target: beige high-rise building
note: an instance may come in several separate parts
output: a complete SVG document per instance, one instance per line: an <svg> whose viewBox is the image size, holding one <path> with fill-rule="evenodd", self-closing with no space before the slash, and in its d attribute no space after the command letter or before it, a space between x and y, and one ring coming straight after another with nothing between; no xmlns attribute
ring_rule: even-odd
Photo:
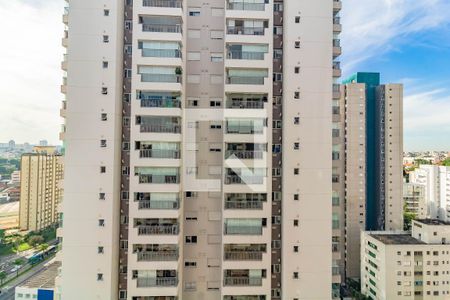
<svg viewBox="0 0 450 300"><path fill-rule="evenodd" d="M403 102L402 85L396 84L380 85L380 73L359 72L345 80L341 86L340 100L335 103L340 106L332 111L338 113L334 125L336 135L339 130L342 136L334 141L335 151L342 150L344 154L339 156L333 155L334 160L334 171L339 175L335 179L333 191L340 198L339 205L344 224L341 228L341 235L345 237L345 245L340 244L345 266L344 277L356 279L360 277L360 262L358 256L360 252L360 233L364 230L403 230L403 169L402 164L403 142L403 121L402 108Z"/></svg>
<svg viewBox="0 0 450 300"><path fill-rule="evenodd" d="M339 99L340 65L335 60L341 52L338 36L341 29L338 17L342 2L334 0L212 0L207 2L196 0L71 0L63 19L67 27L63 41L68 53L61 67L68 72L61 89L67 96L60 114L67 118L60 138L65 139L65 190L63 206L64 221L61 284L62 299L131 300L210 300L329 299L339 297L342 263L341 254L332 252L332 242L344 240L340 228L344 223L341 209L332 207L332 101Z"/></svg>
<svg viewBox="0 0 450 300"><path fill-rule="evenodd" d="M412 221L412 233L387 231L373 232L361 232L361 290L363 294L374 300L409 299L437 299L441 300L450 299L450 223L431 219Z"/></svg>
<svg viewBox="0 0 450 300"><path fill-rule="evenodd" d="M20 191L19 225L21 230L36 231L54 225L58 220L58 205L61 199L63 192L62 184L63 176L63 159L61 155L55 152L56 147L43 147L35 146L32 153L26 153L21 156Z"/></svg>

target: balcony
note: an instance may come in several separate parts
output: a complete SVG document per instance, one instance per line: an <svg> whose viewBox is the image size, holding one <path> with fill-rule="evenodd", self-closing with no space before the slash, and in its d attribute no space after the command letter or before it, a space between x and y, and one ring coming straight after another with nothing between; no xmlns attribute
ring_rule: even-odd
<svg viewBox="0 0 450 300"><path fill-rule="evenodd" d="M233 261L261 261L264 253L266 253L266 244L226 244L224 247L224 260Z"/></svg>
<svg viewBox="0 0 450 300"><path fill-rule="evenodd" d="M174 8L182 8L182 1L172 0L143 0L143 6L146 7L155 7Z"/></svg>
<svg viewBox="0 0 450 300"><path fill-rule="evenodd" d="M176 219L134 219L134 227L138 229L138 235L178 235L179 231L179 226Z"/></svg>
<svg viewBox="0 0 450 300"><path fill-rule="evenodd" d="M166 251L152 252L147 251L145 252L138 252L137 255L137 261L177 261L179 256L178 252L176 251L170 252Z"/></svg>
<svg viewBox="0 0 450 300"><path fill-rule="evenodd" d="M138 208L141 209L178 209L179 207L179 202L167 201L155 201L145 200L142 200L138 201Z"/></svg>
<svg viewBox="0 0 450 300"><path fill-rule="evenodd" d="M264 107L264 103L267 103L267 95L265 94L259 94L261 95L255 94L256 95L248 94L229 94L227 97L226 103L226 107L230 109L263 109Z"/></svg>
<svg viewBox="0 0 450 300"><path fill-rule="evenodd" d="M138 209L179 209L179 193L173 193L143 192L139 192L134 194L134 201L138 203Z"/></svg>
<svg viewBox="0 0 450 300"><path fill-rule="evenodd" d="M143 277L141 278L137 278L137 287L140 288L162 287L176 287L178 284L178 278L176 277L165 277L147 278Z"/></svg>
<svg viewBox="0 0 450 300"><path fill-rule="evenodd" d="M261 52L243 51L229 51L231 50L227 51L227 57L228 59L241 60L264 60L265 52Z"/></svg>
<svg viewBox="0 0 450 300"><path fill-rule="evenodd" d="M341 95L340 86L339 84L333 84L332 90L333 94L333 99L340 99Z"/></svg>
<svg viewBox="0 0 450 300"><path fill-rule="evenodd" d="M232 184L242 184L246 185L251 184L263 184L264 182L264 176L251 176L233 175L226 175L225 180L225 184L229 185Z"/></svg>
<svg viewBox="0 0 450 300"><path fill-rule="evenodd" d="M142 158L154 158L173 159L180 159L180 152L179 150L159 149L143 149L139 150L139 157Z"/></svg>
<svg viewBox="0 0 450 300"><path fill-rule="evenodd" d="M146 174L137 175L139 176L139 183L142 184L179 184L179 179L180 179L178 175L156 175Z"/></svg>
<svg viewBox="0 0 450 300"><path fill-rule="evenodd" d="M335 13L339 12L342 8L342 1L340 0L334 0L333 3L333 7L334 13Z"/></svg>
<svg viewBox="0 0 450 300"><path fill-rule="evenodd" d="M68 30L65 30L64 33L64 37L63 35L62 41L61 43L63 47L67 48L68 46Z"/></svg>
<svg viewBox="0 0 450 300"><path fill-rule="evenodd" d="M254 35L263 36L265 33L265 28L263 27L254 27L234 26L227 26L227 34L236 35Z"/></svg>
<svg viewBox="0 0 450 300"><path fill-rule="evenodd" d="M62 22L66 25L68 25L69 13L69 7L64 7L64 13L62 17Z"/></svg>
<svg viewBox="0 0 450 300"><path fill-rule="evenodd" d="M141 82L149 82L168 83L181 83L182 81L182 77L181 75L173 74L152 74L140 73L141 77Z"/></svg>
<svg viewBox="0 0 450 300"><path fill-rule="evenodd" d="M137 93L137 98L141 103L141 107L146 108L181 108L181 97L180 93L160 92L149 92L141 91Z"/></svg>
<svg viewBox="0 0 450 300"><path fill-rule="evenodd" d="M224 234L226 235L262 235L263 229L262 219L225 219Z"/></svg>
<svg viewBox="0 0 450 300"><path fill-rule="evenodd" d="M175 49L152 49L142 48L142 56L145 57L151 57L170 58L181 58L181 50Z"/></svg>
<svg viewBox="0 0 450 300"><path fill-rule="evenodd" d="M262 134L264 131L264 127L266 127L266 120L264 119L227 119L226 122L226 133L229 134Z"/></svg>
<svg viewBox="0 0 450 300"><path fill-rule="evenodd" d="M254 3L242 1L228 1L227 5L227 9L230 10L235 10L254 11L264 11L265 9L265 4L264 2L258 3Z"/></svg>
<svg viewBox="0 0 450 300"><path fill-rule="evenodd" d="M226 194L225 201L225 209L263 209L263 203L267 201L267 195L260 193L250 193L236 194Z"/></svg>
<svg viewBox="0 0 450 300"><path fill-rule="evenodd" d="M227 76L227 84L236 84L255 85L264 85L264 76Z"/></svg>
<svg viewBox="0 0 450 300"><path fill-rule="evenodd" d="M176 117L160 116L137 116L136 121L137 125L140 125L140 132L145 133L173 133L177 134L181 133L180 118Z"/></svg>
<svg viewBox="0 0 450 300"><path fill-rule="evenodd" d="M180 17L156 16L139 16L139 23L142 24L142 32L167 33L182 33L182 20Z"/></svg>
<svg viewBox="0 0 450 300"><path fill-rule="evenodd" d="M333 32L336 33L340 33L342 30L342 26L340 22L340 17L334 17L333 20Z"/></svg>
<svg viewBox="0 0 450 300"><path fill-rule="evenodd" d="M341 77L342 71L341 73L340 62L333 62L333 77Z"/></svg>
<svg viewBox="0 0 450 300"><path fill-rule="evenodd" d="M225 158L227 159L231 158L232 159L262 159L264 154L264 152L262 151L248 150L227 150L225 154Z"/></svg>
<svg viewBox="0 0 450 300"><path fill-rule="evenodd" d="M223 300L266 300L266 296L264 295L235 295L237 296L231 295L227 295L225 296L224 296Z"/></svg>
<svg viewBox="0 0 450 300"><path fill-rule="evenodd" d="M336 58L342 54L342 48L341 50L340 40L338 39L333 39L333 58Z"/></svg>
<svg viewBox="0 0 450 300"><path fill-rule="evenodd" d="M239 277L225 277L224 280L224 286L262 286L262 278Z"/></svg>

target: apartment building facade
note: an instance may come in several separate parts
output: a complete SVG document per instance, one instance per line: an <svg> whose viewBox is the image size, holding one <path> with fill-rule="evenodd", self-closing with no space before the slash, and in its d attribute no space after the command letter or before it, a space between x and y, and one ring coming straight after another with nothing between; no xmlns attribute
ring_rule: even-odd
<svg viewBox="0 0 450 300"><path fill-rule="evenodd" d="M450 257L450 224L439 220L426 219L412 221L412 233L387 231L371 232L362 232L361 239L361 292L372 299L448 299L450 295L450 275L449 271Z"/></svg>
<svg viewBox="0 0 450 300"><path fill-rule="evenodd" d="M427 212L430 218L434 218L446 221L450 221L450 195L448 191L450 190L450 167L433 165L420 165L420 167L409 173L410 182L414 184L419 184L425 186L425 191L424 195Z"/></svg>
<svg viewBox="0 0 450 300"><path fill-rule="evenodd" d="M55 152L56 147L41 147L37 146L33 148L33 153L26 153L21 156L20 189L19 216L19 226L21 230L34 231L40 230L53 225L58 222L58 206L63 195L63 190L62 183L64 171L63 159L61 155Z"/></svg>
<svg viewBox="0 0 450 300"><path fill-rule="evenodd" d="M426 186L422 184L414 183L408 182L410 183L404 183L403 190L403 198L405 207L405 211L409 212L415 215L419 219L425 219L430 217L427 206L426 197Z"/></svg>
<svg viewBox="0 0 450 300"><path fill-rule="evenodd" d="M327 299L338 297L342 269L340 253L332 253L332 242L341 237L341 230L333 222L340 209L332 206L332 103L340 97L337 81L340 74L339 63L334 61L341 53L339 42L341 2L336 0L304 1L250 1L148 0L71 1L63 20L68 26L63 42L68 51L63 66L68 72L62 90L66 95L62 113L67 119L62 136L66 144L66 167L61 287L62 299L126 299L130 300L221 299Z"/></svg>

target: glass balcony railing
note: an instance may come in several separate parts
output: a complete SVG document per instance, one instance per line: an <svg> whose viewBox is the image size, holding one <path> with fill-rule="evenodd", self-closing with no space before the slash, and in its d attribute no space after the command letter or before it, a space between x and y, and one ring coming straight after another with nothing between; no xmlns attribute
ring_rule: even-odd
<svg viewBox="0 0 450 300"><path fill-rule="evenodd" d="M241 277L225 277L224 280L224 285L227 286L261 286L262 284L262 278Z"/></svg>
<svg viewBox="0 0 450 300"><path fill-rule="evenodd" d="M142 51L142 56L145 57L153 57L172 58L181 58L181 51L177 49L151 49L143 48Z"/></svg>
<svg viewBox="0 0 450 300"><path fill-rule="evenodd" d="M261 201L232 201L226 200L225 203L225 209L262 209L263 207L263 202Z"/></svg>
<svg viewBox="0 0 450 300"><path fill-rule="evenodd" d="M168 108L180 108L181 106L181 101L176 99L141 99L141 107L149 107Z"/></svg>
<svg viewBox="0 0 450 300"><path fill-rule="evenodd" d="M265 33L265 28L263 27L254 27L236 26L227 26L227 34L240 35L264 35Z"/></svg>
<svg viewBox="0 0 450 300"><path fill-rule="evenodd" d="M152 82L171 83L181 83L182 81L182 77L181 75L173 74L151 74L141 73L141 81L144 82Z"/></svg>
<svg viewBox="0 0 450 300"><path fill-rule="evenodd" d="M145 32L150 32L169 33L180 33L182 32L182 28L181 24L149 24L143 23L142 26L142 30Z"/></svg>
<svg viewBox="0 0 450 300"><path fill-rule="evenodd" d="M255 252L239 251L241 252L233 251L225 251L224 254L224 258L225 260L236 261L260 261L262 260L263 252Z"/></svg>
<svg viewBox="0 0 450 300"><path fill-rule="evenodd" d="M177 175L158 175L144 174L140 174L139 177L139 183L143 183L162 184L178 184L179 182L179 176Z"/></svg>
<svg viewBox="0 0 450 300"><path fill-rule="evenodd" d="M146 132L151 133L149 132L158 133L180 133L181 131L181 126L177 124L141 124L140 127L140 132Z"/></svg>
<svg viewBox="0 0 450 300"><path fill-rule="evenodd" d="M228 159L228 158L243 159L263 159L264 152L262 151L248 150L227 150L225 154L225 158Z"/></svg>
<svg viewBox="0 0 450 300"><path fill-rule="evenodd" d="M261 76L227 76L227 84L237 84L256 85L264 85L264 81L265 77Z"/></svg>
<svg viewBox="0 0 450 300"><path fill-rule="evenodd" d="M145 251L143 252L137 252L137 261L177 261L179 256L179 255L178 251Z"/></svg>
<svg viewBox="0 0 450 300"><path fill-rule="evenodd" d="M181 8L182 6L182 1L172 0L143 0L143 6L146 7L156 7L175 8Z"/></svg>
<svg viewBox="0 0 450 300"><path fill-rule="evenodd" d="M226 175L225 180L225 184L263 184L264 182L264 176L254 176L234 175Z"/></svg>
<svg viewBox="0 0 450 300"><path fill-rule="evenodd" d="M232 10L239 10L258 11L264 11L265 9L265 3L252 3L243 1L241 2L233 2L229 1L227 5L227 9Z"/></svg>
<svg viewBox="0 0 450 300"><path fill-rule="evenodd" d="M180 157L180 152L179 150L159 149L142 149L140 150L139 151L139 157L142 158L158 158L175 159L179 159Z"/></svg>
<svg viewBox="0 0 450 300"><path fill-rule="evenodd" d="M141 209L178 209L179 207L179 202L177 201L167 201L143 200L139 200L138 203L138 208Z"/></svg>
<svg viewBox="0 0 450 300"><path fill-rule="evenodd" d="M264 52L258 52L240 51L228 51L227 53L227 57L228 59L245 60L264 60Z"/></svg>
<svg viewBox="0 0 450 300"><path fill-rule="evenodd" d="M263 230L263 226L247 225L233 225L225 224L225 234L228 235L261 235Z"/></svg>
<svg viewBox="0 0 450 300"><path fill-rule="evenodd" d="M179 231L179 227L178 224L155 224L153 225L141 225L137 226L138 230L138 235L178 235Z"/></svg>
<svg viewBox="0 0 450 300"><path fill-rule="evenodd" d="M158 277L156 278L137 278L137 287L139 288L160 287L174 287L178 285L178 278L176 277Z"/></svg>
<svg viewBox="0 0 450 300"><path fill-rule="evenodd" d="M262 101L254 101L236 100L228 100L227 103L227 108L236 108L243 109L241 108L250 109L260 109L264 108L264 102Z"/></svg>

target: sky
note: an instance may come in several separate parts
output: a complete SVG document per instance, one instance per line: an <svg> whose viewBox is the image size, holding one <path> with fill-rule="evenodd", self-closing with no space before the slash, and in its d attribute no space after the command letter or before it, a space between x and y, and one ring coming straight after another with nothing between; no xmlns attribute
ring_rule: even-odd
<svg viewBox="0 0 450 300"><path fill-rule="evenodd" d="M340 14L344 30L341 35L343 54L340 59L343 70L343 78L357 71L380 72L384 83L401 83L405 84L404 115L404 148L409 151L420 150L450 150L450 19L448 15L450 8L450 0L343 0L343 9ZM0 110L2 114L0 121L0 143L13 139L19 143L25 142L36 143L43 138L54 144L59 144L58 135L63 120L59 116L60 103L64 98L60 91L63 74L60 67L64 50L61 45L61 38L63 34L62 13L66 2L62 0L16 0L12 1L0 1L0 35L4 43L0 50L0 65L3 69L0 73Z"/></svg>

